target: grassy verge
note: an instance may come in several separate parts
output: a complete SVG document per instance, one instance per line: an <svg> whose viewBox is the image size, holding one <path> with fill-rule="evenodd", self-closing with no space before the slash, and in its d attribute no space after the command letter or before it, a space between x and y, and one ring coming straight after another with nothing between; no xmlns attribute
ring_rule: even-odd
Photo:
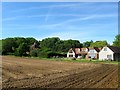
<svg viewBox="0 0 120 90"><path fill-rule="evenodd" d="M120 62L114 61L107 61L95 60L91 60L79 59L73 60L66 58L46 58L32 57L19 57L12 55L6 55L9 57L10 56L11 57L22 58L26 58L30 59L28 58L35 60L45 60L54 61L58 61L71 62L75 62L86 63L90 63L103 64L120 64Z"/></svg>
<svg viewBox="0 0 120 90"><path fill-rule="evenodd" d="M107 61L93 60L87 60L83 59L71 60L67 58L43 58L33 57L34 59L43 60L47 60L56 61L60 61L71 62L75 62L88 63L94 63L107 64L118 64L118 62L116 61ZM119 63L120 65L120 62Z"/></svg>

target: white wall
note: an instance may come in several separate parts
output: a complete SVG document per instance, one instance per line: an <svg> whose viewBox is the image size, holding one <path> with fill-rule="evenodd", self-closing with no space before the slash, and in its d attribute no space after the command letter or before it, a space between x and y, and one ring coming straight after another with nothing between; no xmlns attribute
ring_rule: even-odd
<svg viewBox="0 0 120 90"><path fill-rule="evenodd" d="M91 51L89 49L88 55L90 53L94 53L97 54L97 50L96 52L95 48L93 52L89 52Z"/></svg>
<svg viewBox="0 0 120 90"><path fill-rule="evenodd" d="M103 48L99 53L99 60L103 60L108 59L107 56L108 55L112 55L112 60L114 60L113 54L114 54L112 50L107 47L103 47ZM104 51L104 48L107 48L107 51Z"/></svg>
<svg viewBox="0 0 120 90"><path fill-rule="evenodd" d="M70 57L70 55L73 55L74 58L75 56L74 50L72 53L67 52L69 53L67 53L67 57Z"/></svg>

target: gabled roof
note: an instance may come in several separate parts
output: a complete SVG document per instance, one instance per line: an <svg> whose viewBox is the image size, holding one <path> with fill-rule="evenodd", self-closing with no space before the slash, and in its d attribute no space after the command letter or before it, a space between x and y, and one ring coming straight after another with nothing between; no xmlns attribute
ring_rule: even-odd
<svg viewBox="0 0 120 90"><path fill-rule="evenodd" d="M97 50L95 51L100 52L100 49L97 47L92 47L94 48L89 48L89 50Z"/></svg>
<svg viewBox="0 0 120 90"><path fill-rule="evenodd" d="M80 48L75 48L75 53L78 54L80 53Z"/></svg>
<svg viewBox="0 0 120 90"><path fill-rule="evenodd" d="M71 48L71 50L70 48L68 52L71 53L75 51Z"/></svg>
<svg viewBox="0 0 120 90"><path fill-rule="evenodd" d="M120 53L120 48L115 46L106 46L113 51L115 53Z"/></svg>
<svg viewBox="0 0 120 90"><path fill-rule="evenodd" d="M71 48L71 50L70 48L68 52L70 53L74 52L76 54L86 54L88 52L85 52L81 51L89 48Z"/></svg>

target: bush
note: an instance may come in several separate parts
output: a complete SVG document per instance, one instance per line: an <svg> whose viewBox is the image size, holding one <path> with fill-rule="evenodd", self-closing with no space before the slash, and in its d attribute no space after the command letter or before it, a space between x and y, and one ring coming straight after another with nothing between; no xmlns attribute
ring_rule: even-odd
<svg viewBox="0 0 120 90"><path fill-rule="evenodd" d="M48 53L43 51L39 51L38 53L38 57L43 58L48 58Z"/></svg>
<svg viewBox="0 0 120 90"><path fill-rule="evenodd" d="M21 55L17 49L14 54L16 56L22 56L22 53Z"/></svg>
<svg viewBox="0 0 120 90"><path fill-rule="evenodd" d="M38 57L38 51L39 53L38 49L35 49L30 51L30 56L37 57Z"/></svg>
<svg viewBox="0 0 120 90"><path fill-rule="evenodd" d="M74 57L69 58L72 60L76 60L76 58Z"/></svg>
<svg viewBox="0 0 120 90"><path fill-rule="evenodd" d="M47 51L39 51L38 56L38 57L43 58L48 58L59 57L63 57L63 55L59 53L50 51L46 52Z"/></svg>
<svg viewBox="0 0 120 90"><path fill-rule="evenodd" d="M85 59L85 55L82 55L82 59Z"/></svg>

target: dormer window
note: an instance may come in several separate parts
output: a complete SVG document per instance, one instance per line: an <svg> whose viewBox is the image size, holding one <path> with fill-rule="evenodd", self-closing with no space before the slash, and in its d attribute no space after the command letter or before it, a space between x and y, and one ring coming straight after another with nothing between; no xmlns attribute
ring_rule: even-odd
<svg viewBox="0 0 120 90"><path fill-rule="evenodd" d="M104 51L107 51L107 48L104 48Z"/></svg>
<svg viewBox="0 0 120 90"><path fill-rule="evenodd" d="M91 53L94 53L94 50L90 50Z"/></svg>

